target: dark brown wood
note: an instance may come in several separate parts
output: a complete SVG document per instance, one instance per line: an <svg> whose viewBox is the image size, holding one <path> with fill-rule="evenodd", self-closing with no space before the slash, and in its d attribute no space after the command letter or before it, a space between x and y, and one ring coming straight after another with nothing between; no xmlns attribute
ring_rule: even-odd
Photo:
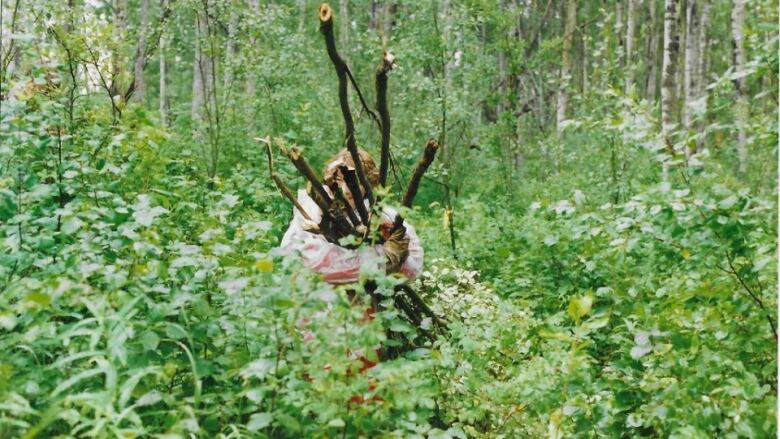
<svg viewBox="0 0 780 439"><path fill-rule="evenodd" d="M285 184L277 174L274 173L270 175L272 179L280 191L294 206L301 214L306 220L311 221L313 220L311 218L305 210L300 204L295 196L289 188Z"/></svg>
<svg viewBox="0 0 780 439"><path fill-rule="evenodd" d="M425 148L424 152L417 165L408 185L402 204L406 207L411 207L422 177L434 159L439 146L438 142L434 139L430 139Z"/></svg>
<svg viewBox="0 0 780 439"><path fill-rule="evenodd" d="M329 210L332 199L323 186L323 184L315 172L306 161L297 147L293 147L285 151L287 155L296 168L307 180L311 185L313 190L319 197L313 197L320 207L324 211ZM317 198L321 198L321 200L317 200ZM321 201L323 204L319 205Z"/></svg>
<svg viewBox="0 0 780 439"><path fill-rule="evenodd" d="M298 201L296 196L292 192L275 172L273 164L273 157L270 145L270 142L265 142L268 161L269 171L271 178L285 198L287 198L301 214L306 220L312 221L311 218Z"/></svg>
<svg viewBox="0 0 780 439"><path fill-rule="evenodd" d="M380 118L381 138L379 180L380 185L386 186L387 174L390 161L390 153L389 148L391 123L387 100L388 72L393 68L394 62L394 56L385 50L375 75L376 93L376 108Z"/></svg>
<svg viewBox="0 0 780 439"><path fill-rule="evenodd" d="M319 9L320 31L323 35L325 40L328 55L335 68L338 78L338 92L341 110L345 125L345 136L346 146L355 164L355 168L358 179L363 188L369 201L369 205L373 206L375 201L371 185L367 178L360 159L356 142L354 123L349 106L347 90L348 86L348 68L345 62L338 52L335 41L332 8L327 4L322 4Z"/></svg>
<svg viewBox="0 0 780 439"><path fill-rule="evenodd" d="M369 222L369 215L364 203L364 199L359 186L356 175L356 171L342 165L339 170L351 194L357 211L363 224L368 226Z"/></svg>
<svg viewBox="0 0 780 439"><path fill-rule="evenodd" d="M334 195L335 199L340 203L347 215L350 221L354 227L358 227L361 223L360 219L356 215L354 210L346 199L340 187L335 183L331 183L329 187Z"/></svg>

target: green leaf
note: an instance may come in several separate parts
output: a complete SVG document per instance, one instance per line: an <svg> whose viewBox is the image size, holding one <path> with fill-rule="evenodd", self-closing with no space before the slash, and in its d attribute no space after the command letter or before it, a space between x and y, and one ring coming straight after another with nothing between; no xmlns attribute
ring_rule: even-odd
<svg viewBox="0 0 780 439"><path fill-rule="evenodd" d="M159 343L160 339L155 332L151 331L147 331L140 337L139 341L146 351L152 351L156 350Z"/></svg>
<svg viewBox="0 0 780 439"><path fill-rule="evenodd" d="M342 428L346 425L344 421L340 418L336 418L332 420L326 424L330 427L338 428Z"/></svg>
<svg viewBox="0 0 780 439"><path fill-rule="evenodd" d="M589 313L591 309L593 302L593 297L590 295L584 295L586 296L576 297L572 298L569 304L568 309L568 314L578 325L580 320L580 319Z"/></svg>
<svg viewBox="0 0 780 439"><path fill-rule="evenodd" d="M272 414L267 412L262 412L251 415L250 419L247 425L247 430L254 432L258 431L270 425L273 419Z"/></svg>

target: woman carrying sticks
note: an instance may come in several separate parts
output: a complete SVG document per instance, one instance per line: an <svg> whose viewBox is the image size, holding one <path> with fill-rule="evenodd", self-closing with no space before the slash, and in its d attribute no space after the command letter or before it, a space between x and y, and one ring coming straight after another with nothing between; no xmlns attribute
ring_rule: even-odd
<svg viewBox="0 0 780 439"><path fill-rule="evenodd" d="M334 284L344 284L357 282L362 267L384 268L387 273L401 273L409 280L416 278L422 270L424 252L414 228L405 220L399 228L395 223L397 213L393 208L385 207L382 213L382 220L379 229L384 242L380 244L362 246L355 249L345 247L330 241L322 234L318 232L318 225L322 220L322 211L314 200L315 195L301 189L298 193L298 202L303 210L295 209L293 219L281 242L281 251L287 254L295 252L300 254L304 265L323 275L325 281ZM367 200L363 200L363 209L357 208L350 186L350 174L355 170L354 162L346 149L328 161L323 172L325 184L321 187L334 199L337 193L341 194L348 205L354 219L360 224L360 217L367 215ZM377 185L379 181L379 174L374 161L367 152L360 150L360 158L370 184ZM356 181L360 193L365 193L365 189ZM304 218L304 212L309 218Z"/></svg>

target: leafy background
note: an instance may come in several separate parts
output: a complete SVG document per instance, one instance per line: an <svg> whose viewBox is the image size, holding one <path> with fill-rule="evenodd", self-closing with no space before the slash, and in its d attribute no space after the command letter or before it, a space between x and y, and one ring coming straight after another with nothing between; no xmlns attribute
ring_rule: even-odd
<svg viewBox="0 0 780 439"><path fill-rule="evenodd" d="M451 322L449 335L433 343L419 339L391 306L366 323L361 306L350 306L345 288L327 285L294 261L273 256L292 211L270 182L261 137L279 137L300 145L317 166L338 150L342 127L332 72L314 23L314 2L266 4L256 10L234 1L175 1L163 33L170 65L168 121L156 112L157 65L148 65L146 99L112 103L101 88L69 73L72 65L85 66L93 53L131 58L138 3L131 0L125 38L116 40L108 2L41 2L24 14L24 29L13 36L25 68L3 73L0 157L0 434L4 437L602 437L774 437L776 429L777 215L777 9L771 2L750 2L747 22L749 70L737 73L729 67L729 2L714 2L710 69L705 109L697 118L697 131L676 130L674 144L702 143L703 151L688 161L664 153L657 103L633 88L625 93L612 5L583 5L598 18L586 31L595 53L591 82L572 93L572 116L559 138L550 110L537 121L491 110L504 98L495 85L497 51L523 60L527 41L501 38L515 16L486 1L453 2L446 17L435 3L398 2L392 35L383 37L367 25L367 2L352 2L349 44L342 49L369 98L373 68L383 44L391 47L400 65L390 76L393 151L400 183L389 188L392 204L428 136L448 139L408 216L416 226L426 249L426 271L413 285ZM222 72L231 69L236 79L211 103L221 119L191 119L193 41L208 45ZM535 71L538 80L553 88L560 63L560 27L551 26L524 62L510 61L510 69ZM733 99L735 74L746 76L751 92L748 173L737 171ZM225 31L198 38L192 24L205 4L215 17L241 16L235 54L225 57ZM388 330L412 345L404 355L360 374L360 352L371 358L377 344L393 345ZM358 139L373 152L380 136L367 116L358 116ZM292 186L303 185L289 164L278 162L281 175ZM378 281L380 293L390 295L395 278L365 272ZM93 67L112 71L104 55Z"/></svg>

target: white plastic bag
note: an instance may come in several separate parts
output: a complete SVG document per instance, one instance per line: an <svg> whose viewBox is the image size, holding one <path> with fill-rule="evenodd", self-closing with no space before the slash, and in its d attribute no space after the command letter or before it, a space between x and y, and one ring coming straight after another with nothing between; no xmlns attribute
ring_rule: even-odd
<svg viewBox="0 0 780 439"><path fill-rule="evenodd" d="M304 190L298 190L298 201L313 221L308 221L294 208L292 221L281 242L280 253L287 254L297 252L301 255L304 265L322 274L326 282L337 284L353 283L358 280L362 267L371 267L384 270L386 262L382 245L362 246L357 249L348 249L327 241L323 236L309 231L320 222L321 214L319 207ZM409 241L409 255L400 270L409 280L416 278L422 270L424 252L414 229L406 220L404 224ZM382 223L392 225L397 212L387 207L382 214Z"/></svg>

